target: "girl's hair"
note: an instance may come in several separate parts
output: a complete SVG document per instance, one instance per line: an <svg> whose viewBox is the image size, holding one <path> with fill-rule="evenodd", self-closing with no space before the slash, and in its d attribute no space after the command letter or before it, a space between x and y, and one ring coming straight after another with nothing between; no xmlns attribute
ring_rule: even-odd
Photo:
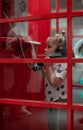
<svg viewBox="0 0 83 130"><path fill-rule="evenodd" d="M67 40L65 35L65 31L62 31L62 34L55 34L55 37L57 41L57 45L58 47L62 47L62 46L66 47L66 44Z"/></svg>
<svg viewBox="0 0 83 130"><path fill-rule="evenodd" d="M60 34L55 34L55 36L54 36L57 42L57 50L54 51L59 52L64 56L66 55L66 46L67 40L65 35L65 31L61 31L63 32Z"/></svg>

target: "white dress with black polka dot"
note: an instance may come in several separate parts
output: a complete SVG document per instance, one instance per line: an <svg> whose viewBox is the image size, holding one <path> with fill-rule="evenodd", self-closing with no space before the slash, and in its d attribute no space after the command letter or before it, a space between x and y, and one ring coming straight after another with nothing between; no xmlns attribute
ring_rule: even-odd
<svg viewBox="0 0 83 130"><path fill-rule="evenodd" d="M67 63L55 63L53 66L53 67L56 77L62 78L63 80L63 81L60 85L56 87L57 86L53 87L52 87L47 79L47 77L45 77L45 95L46 99L44 100L49 101L53 101L54 102L60 99L67 99Z"/></svg>

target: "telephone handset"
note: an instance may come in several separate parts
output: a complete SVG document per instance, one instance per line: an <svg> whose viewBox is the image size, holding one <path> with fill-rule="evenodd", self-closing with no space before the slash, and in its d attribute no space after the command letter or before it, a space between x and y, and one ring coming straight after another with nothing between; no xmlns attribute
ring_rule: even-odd
<svg viewBox="0 0 83 130"><path fill-rule="evenodd" d="M53 56L49 58L53 58L64 57L66 54L66 47L58 47L54 55L55 56Z"/></svg>
<svg viewBox="0 0 83 130"><path fill-rule="evenodd" d="M61 49L54 54L49 56L49 58L59 58L64 57L66 53L66 49L64 48L59 48ZM36 70L34 71L42 69L43 65L43 63L34 63L32 66L32 70Z"/></svg>

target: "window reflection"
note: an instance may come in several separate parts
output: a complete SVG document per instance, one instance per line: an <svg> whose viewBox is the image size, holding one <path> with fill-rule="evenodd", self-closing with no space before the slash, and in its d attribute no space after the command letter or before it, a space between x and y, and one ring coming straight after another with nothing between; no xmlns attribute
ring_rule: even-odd
<svg viewBox="0 0 83 130"><path fill-rule="evenodd" d="M59 1L59 10L60 12L64 12L67 11L67 0L62 0L64 1L60 0Z"/></svg>
<svg viewBox="0 0 83 130"><path fill-rule="evenodd" d="M46 39L49 35L53 36L57 33L59 33L61 34L64 29L65 32L67 36L67 19L65 18L61 18L59 19L53 19L43 20L39 20L27 22L28 21L22 22L16 22L4 24L2 24L1 30L1 34L3 37L3 41L1 43L1 47L2 55L0 55L4 58L35 58L33 57L32 56L32 48L30 40L31 42L32 40L36 51L36 59L37 57L44 58L45 56L44 51L45 47L45 43ZM43 34L44 31L44 37L41 37ZM11 24L12 27L8 26Z"/></svg>
<svg viewBox="0 0 83 130"><path fill-rule="evenodd" d="M3 0L2 5L2 9L3 11L2 12L3 18L7 18L6 17L4 13L6 13L8 17L8 18L17 17L27 16L28 14L28 0L22 0L24 1L20 0L22 1L18 0L17 1L15 0L10 0L6 1L8 0Z"/></svg>
<svg viewBox="0 0 83 130"><path fill-rule="evenodd" d="M83 17L73 17L72 20L72 33L75 34L82 35L83 33L83 28L82 30L83 26Z"/></svg>
<svg viewBox="0 0 83 130"><path fill-rule="evenodd" d="M83 0L72 0L72 10L83 10Z"/></svg>
<svg viewBox="0 0 83 130"><path fill-rule="evenodd" d="M83 111L78 110L74 110L73 113L74 117L73 115L74 118L73 119L74 123L73 121L73 130L77 130L75 129L79 128L77 129L82 130L83 128L83 124L82 126L83 122Z"/></svg>
<svg viewBox="0 0 83 130"><path fill-rule="evenodd" d="M73 103L78 103L83 104L83 63L74 63L72 67L72 84L73 84L72 88L72 92L73 96L72 94L73 99Z"/></svg>
<svg viewBox="0 0 83 130"><path fill-rule="evenodd" d="M21 109L24 106L16 105L9 105L5 104L4 106L3 104L3 111L2 109L3 115L3 120L4 130L19 130L23 129L28 130L35 130L33 129L40 130L48 130L48 128L52 128L49 130L54 130L54 128L63 128L63 130L67 130L67 110L65 109L59 109L55 108L57 109L52 108L32 107L26 106L26 109L27 111L32 113L32 115L27 114L26 112ZM64 120L63 122L63 118L64 116ZM54 119L56 119L56 123L55 121Z"/></svg>
<svg viewBox="0 0 83 130"><path fill-rule="evenodd" d="M51 12L55 12L56 10L56 0L50 0Z"/></svg>
<svg viewBox="0 0 83 130"><path fill-rule="evenodd" d="M59 19L51 19L51 28L50 35L54 36L56 33L60 33L64 30L67 36L67 19L65 18L61 18Z"/></svg>
<svg viewBox="0 0 83 130"><path fill-rule="evenodd" d="M63 12L67 11L67 0L62 0L64 1L60 0L56 1L58 0L50 0L51 5L50 3L51 7L51 12Z"/></svg>
<svg viewBox="0 0 83 130"><path fill-rule="evenodd" d="M79 55L75 57L79 58L77 57L82 58L83 58L83 53L82 55L83 49L82 51L83 47L83 28L82 30L83 26L83 17L73 17L72 20L72 32L73 36L72 41L72 47L74 50L76 54L77 55Z"/></svg>

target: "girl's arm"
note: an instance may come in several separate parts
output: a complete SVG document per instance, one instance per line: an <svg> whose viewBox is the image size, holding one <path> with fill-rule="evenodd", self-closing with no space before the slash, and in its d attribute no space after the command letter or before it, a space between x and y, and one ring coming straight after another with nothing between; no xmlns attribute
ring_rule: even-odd
<svg viewBox="0 0 83 130"><path fill-rule="evenodd" d="M54 72L52 65L47 64L45 67L46 67L46 72L47 78L52 87L57 87L58 86L62 83L64 79L60 77L57 77L55 73Z"/></svg>

